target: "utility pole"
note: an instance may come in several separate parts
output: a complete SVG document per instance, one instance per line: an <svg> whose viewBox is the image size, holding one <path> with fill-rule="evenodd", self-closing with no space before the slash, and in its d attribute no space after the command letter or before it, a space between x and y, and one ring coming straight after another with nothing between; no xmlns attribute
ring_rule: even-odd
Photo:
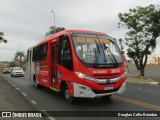
<svg viewBox="0 0 160 120"><path fill-rule="evenodd" d="M56 30L55 21L55 12L51 10L52 14L53 12L54 18L54 33L56 33L55 28Z"/></svg>

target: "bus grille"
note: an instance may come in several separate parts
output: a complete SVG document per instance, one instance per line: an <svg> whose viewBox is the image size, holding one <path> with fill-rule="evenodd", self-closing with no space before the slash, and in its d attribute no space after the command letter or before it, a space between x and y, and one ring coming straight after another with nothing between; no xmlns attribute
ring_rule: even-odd
<svg viewBox="0 0 160 120"><path fill-rule="evenodd" d="M92 88L92 91L96 94L98 94L109 93L118 91L120 87L112 90L93 90Z"/></svg>

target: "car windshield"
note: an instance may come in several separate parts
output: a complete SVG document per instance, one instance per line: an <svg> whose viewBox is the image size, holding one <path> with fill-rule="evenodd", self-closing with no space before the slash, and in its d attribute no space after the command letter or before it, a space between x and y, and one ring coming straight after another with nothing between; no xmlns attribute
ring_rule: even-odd
<svg viewBox="0 0 160 120"><path fill-rule="evenodd" d="M14 68L12 69L14 70L24 70L20 67L16 67Z"/></svg>
<svg viewBox="0 0 160 120"><path fill-rule="evenodd" d="M122 57L120 53L120 51L117 44L114 39L108 36L97 35L79 34L72 34L72 37L75 48L75 50L79 59L83 62L87 64L106 65L110 65L122 63Z"/></svg>

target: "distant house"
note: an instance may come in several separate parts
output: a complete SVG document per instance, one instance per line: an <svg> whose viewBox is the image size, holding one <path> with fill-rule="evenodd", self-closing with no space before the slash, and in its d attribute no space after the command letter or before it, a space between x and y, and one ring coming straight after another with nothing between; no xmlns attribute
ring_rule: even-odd
<svg viewBox="0 0 160 120"><path fill-rule="evenodd" d="M159 64L160 66L160 57L149 56L148 59L147 64L156 64L154 65Z"/></svg>
<svg viewBox="0 0 160 120"><path fill-rule="evenodd" d="M154 51L149 57L148 55L148 59L147 64L160 64L160 54L158 54L158 51Z"/></svg>
<svg viewBox="0 0 160 120"><path fill-rule="evenodd" d="M158 63L160 66L160 57L158 57Z"/></svg>
<svg viewBox="0 0 160 120"><path fill-rule="evenodd" d="M160 49L158 48L156 48L153 53L149 56L148 55L148 59L147 64L155 64L155 65L159 64L160 66L160 55L159 51Z"/></svg>
<svg viewBox="0 0 160 120"><path fill-rule="evenodd" d="M149 55L147 62L147 64L157 64L157 60L156 57L150 56Z"/></svg>

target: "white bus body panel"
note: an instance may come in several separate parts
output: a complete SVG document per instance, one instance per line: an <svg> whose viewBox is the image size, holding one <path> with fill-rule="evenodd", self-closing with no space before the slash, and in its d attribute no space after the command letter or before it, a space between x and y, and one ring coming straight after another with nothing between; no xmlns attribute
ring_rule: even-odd
<svg viewBox="0 0 160 120"><path fill-rule="evenodd" d="M28 49L27 54L27 61L26 74L26 78L32 80L33 82L33 76L35 75L35 71L34 62L32 60L33 52L33 48L35 47L32 47Z"/></svg>

